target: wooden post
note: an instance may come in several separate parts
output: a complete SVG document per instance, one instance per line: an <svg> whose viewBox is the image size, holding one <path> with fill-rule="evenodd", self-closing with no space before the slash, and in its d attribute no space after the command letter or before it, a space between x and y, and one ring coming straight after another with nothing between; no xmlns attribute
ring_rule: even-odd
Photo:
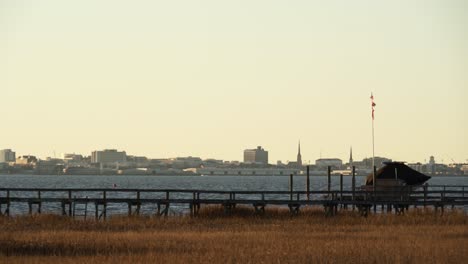
<svg viewBox="0 0 468 264"><path fill-rule="evenodd" d="M196 198L196 194L194 191L192 194L192 202L190 204L190 210L191 216L195 216L196 212L196 207L195 202Z"/></svg>
<svg viewBox="0 0 468 264"><path fill-rule="evenodd" d="M306 168L307 173L306 184L307 200L310 201L310 167L308 164Z"/></svg>
<svg viewBox="0 0 468 264"><path fill-rule="evenodd" d="M170 205L171 204L167 203L164 211L164 215L167 216L168 216L169 211L169 207Z"/></svg>
<svg viewBox="0 0 468 264"><path fill-rule="evenodd" d="M141 204L140 199L140 191L137 191L137 205L136 212L138 216L140 213L140 209L141 207L140 202Z"/></svg>
<svg viewBox="0 0 468 264"><path fill-rule="evenodd" d="M375 166L374 165L373 170L374 175L377 176L377 167ZM375 179L373 179L374 183L374 187L377 180L377 178L375 177Z"/></svg>
<svg viewBox="0 0 468 264"><path fill-rule="evenodd" d="M352 166L352 199L353 203L352 208L354 211L355 207L355 203L354 205L355 197L355 171L356 173L355 168L355 166Z"/></svg>
<svg viewBox="0 0 468 264"><path fill-rule="evenodd" d="M95 220L97 221L99 218L99 202L97 201L95 201Z"/></svg>
<svg viewBox="0 0 468 264"><path fill-rule="evenodd" d="M72 214L73 218L75 218L75 214L76 210L75 205L76 207L76 202L73 202L73 209ZM76 196L75 195L74 200L76 200Z"/></svg>
<svg viewBox="0 0 468 264"><path fill-rule="evenodd" d="M107 212L107 203L106 199L107 199L106 195L106 191L103 191L103 213L102 213L104 220L106 220Z"/></svg>
<svg viewBox="0 0 468 264"><path fill-rule="evenodd" d="M327 173L328 177L328 182L327 189L329 193L327 194L330 195L331 187L331 166L328 166L328 175Z"/></svg>
<svg viewBox="0 0 468 264"><path fill-rule="evenodd" d="M88 196L86 196L85 211L84 219L86 220L87 216L87 212L88 200Z"/></svg>
<svg viewBox="0 0 468 264"><path fill-rule="evenodd" d="M38 191L38 207L37 211L40 215L41 211L41 207L42 203L41 198L41 191Z"/></svg>
<svg viewBox="0 0 468 264"><path fill-rule="evenodd" d="M62 216L65 216L66 214L65 203L66 202L62 201L61 206L62 212ZM1 213L1 203L0 205L0 215Z"/></svg>
<svg viewBox="0 0 468 264"><path fill-rule="evenodd" d="M166 199L167 203L165 204L164 215L164 216L168 216L170 203L169 202L170 195L169 191L166 191Z"/></svg>
<svg viewBox="0 0 468 264"><path fill-rule="evenodd" d="M342 201L343 203L343 174L340 174L340 201L342 204L343 205Z"/></svg>
<svg viewBox="0 0 468 264"><path fill-rule="evenodd" d="M68 200L69 206L68 208L69 210L68 209L69 213L68 211L69 216L72 216L72 192L70 189L68 192Z"/></svg>
<svg viewBox="0 0 468 264"><path fill-rule="evenodd" d="M423 189L424 187L424 208L426 208L427 196L427 183L425 183Z"/></svg>
<svg viewBox="0 0 468 264"><path fill-rule="evenodd" d="M293 174L290 174L289 181L289 188L290 196L290 200L293 200L293 192L292 194L293 190Z"/></svg>
<svg viewBox="0 0 468 264"><path fill-rule="evenodd" d="M7 204L6 213L4 213L8 216L10 216L10 190L7 190Z"/></svg>

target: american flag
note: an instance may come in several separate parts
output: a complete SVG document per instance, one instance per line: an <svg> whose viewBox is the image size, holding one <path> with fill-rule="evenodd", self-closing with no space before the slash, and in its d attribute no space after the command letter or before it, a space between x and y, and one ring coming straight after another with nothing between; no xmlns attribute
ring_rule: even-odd
<svg viewBox="0 0 468 264"><path fill-rule="evenodd" d="M372 113L372 118L374 121L374 113L376 104L374 102L374 97L372 93L371 94L371 98L370 96L371 101Z"/></svg>

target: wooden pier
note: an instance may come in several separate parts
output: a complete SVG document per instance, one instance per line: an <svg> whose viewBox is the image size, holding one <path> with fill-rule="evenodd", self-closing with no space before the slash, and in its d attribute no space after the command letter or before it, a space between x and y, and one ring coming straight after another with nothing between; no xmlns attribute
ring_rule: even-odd
<svg viewBox="0 0 468 264"><path fill-rule="evenodd" d="M92 217L94 212L94 219L107 219L109 205L118 205L122 208L127 208L128 215L140 215L142 205L151 205L155 208L152 214L159 216L167 216L172 205L183 205L191 216L196 216L202 206L217 205L222 206L227 214L231 213L237 205L252 206L255 213L260 214L264 213L266 207L277 206L282 206L289 209L292 214L299 214L301 209L308 206L322 206L326 215L333 216L340 210L357 210L362 216L367 216L372 209L376 212L378 207L382 208L379 212L392 212L392 208L396 214L402 214L410 207L430 207L441 213L448 208L463 207L468 206L468 186L431 186L426 185L415 190L408 189L385 191L378 190L360 189L344 190L341 185L339 190L307 191L280 191L228 191L161 189L101 189L23 188L0 188L0 214L9 216L13 205L21 204L29 206L27 212L18 212L25 214L42 213L44 205L55 204L60 206L62 215L67 215L71 217ZM94 211L88 216L88 210Z"/></svg>

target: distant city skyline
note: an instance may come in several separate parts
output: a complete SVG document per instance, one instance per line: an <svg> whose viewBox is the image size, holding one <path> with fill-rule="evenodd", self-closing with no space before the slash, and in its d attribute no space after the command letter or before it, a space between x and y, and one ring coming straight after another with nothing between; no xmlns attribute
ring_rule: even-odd
<svg viewBox="0 0 468 264"><path fill-rule="evenodd" d="M165 158L153 158L136 154L128 155L125 150L107 149L93 151L90 156L86 155L67 153L60 157L41 158L34 155L18 155L11 149L0 149L0 174L9 174L64 175L192 175L229 175L233 176L248 175L262 175L277 176L294 174L295 175L303 175L308 171L315 175L323 175L328 171L337 174L349 175L354 171L358 174L362 175L371 173L373 164L378 168L393 162L393 158L383 157L367 158L360 160L354 160L351 148L348 161L338 158L322 158L302 163L300 145L298 145L298 153L296 161L278 161L274 164L268 160L268 151L261 146L253 149L247 149L243 150L244 161L225 160L217 158L204 158L193 156ZM440 164L432 155L428 162L415 162L407 163L408 166L419 172L442 176L453 175L468 175L468 163L462 163Z"/></svg>
<svg viewBox="0 0 468 264"><path fill-rule="evenodd" d="M55 159L67 159L67 156L81 155L84 157L90 157L91 162L98 163L100 162L99 156L103 151L107 151L111 153L112 157L117 157L117 159L122 161L126 160L120 155L138 157L144 157L150 159L171 159L189 157L200 158L204 160L208 160L213 159L217 160L253 163L268 164L274 165L281 161L285 165L290 164L294 164L294 166L311 165L315 164L314 162L321 159L339 159L346 163L347 162L351 163L356 160L372 159L372 156L368 157L361 157L355 158L351 147L348 151L348 157L346 158L338 156L320 156L313 159L302 159L301 149L299 144L296 159L272 160L268 158L270 150L259 146L255 148L246 149L242 150L241 158L237 159L225 159L221 157L217 157L211 156L207 157L190 154L186 155L164 156L153 157L145 155L141 153L130 153L123 149L110 148L96 149L88 153L82 153L73 151L60 153L55 152L51 155L41 156L31 152L19 153L14 150L16 149L4 149L0 148L0 163L3 162L14 161L14 158L2 160L3 157L10 157L33 156L41 160L45 160L49 158ZM394 159L390 156L380 155L375 158L388 158L394 161L410 163L420 163L424 164L431 163L442 163L447 164L456 163L460 164L464 163L468 165L468 161L461 161L459 162L452 159L447 160L441 159L436 156L432 155L423 160L417 160L407 161ZM260 159L256 158L258 151L260 151Z"/></svg>
<svg viewBox="0 0 468 264"><path fill-rule="evenodd" d="M0 89L2 101L2 129L0 135L0 149L13 149L19 155L33 154L44 157L73 152L89 155L92 151L111 148L150 157L194 156L242 161L242 150L262 146L269 151L269 162L297 160L297 141L301 141L302 161L312 161L321 157L335 157L347 160L352 145L355 160L372 156L370 93L375 96L375 155L410 162L423 161L434 155L438 161L463 163L468 159L468 40L468 0L376 1L371 0L337 1L142 1L137 4L129 1L22 1L4 0L0 5Z"/></svg>

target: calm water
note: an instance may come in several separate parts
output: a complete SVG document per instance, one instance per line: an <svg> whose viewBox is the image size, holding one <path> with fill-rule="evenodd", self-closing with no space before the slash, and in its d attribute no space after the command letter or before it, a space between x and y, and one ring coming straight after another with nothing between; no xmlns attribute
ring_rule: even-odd
<svg viewBox="0 0 468 264"><path fill-rule="evenodd" d="M168 176L55 176L33 175L0 175L0 188L10 187L21 188L113 188L114 184L119 188L164 189L194 189L240 191L253 190L278 191L288 191L288 187L289 177L281 176ZM468 185L468 177L445 177L433 177L427 182L431 185ZM327 176L311 176L311 190L326 190L327 186ZM294 190L299 191L305 190L305 176L294 176ZM126 213L126 205L117 205L108 206L108 213ZM23 213L27 211L27 204L15 204L11 206L13 214ZM60 204L43 205L43 211L56 213L60 212ZM187 210L186 205L172 206L171 213L182 213ZM100 197L100 193L75 193L76 197ZM332 189L339 190L339 177L332 176ZM351 177L344 176L344 189L351 189ZM356 187L364 184L365 176L356 176ZM149 213L154 212L155 208L149 205L142 208L143 213ZM124 193L119 193L114 197L125 197L132 194ZM95 207L88 207L90 215ZM24 194L13 194L12 195L24 196ZM0 196L6 195L0 191ZM47 192L42 196L47 198ZM274 196L270 198L280 198L282 197Z"/></svg>

